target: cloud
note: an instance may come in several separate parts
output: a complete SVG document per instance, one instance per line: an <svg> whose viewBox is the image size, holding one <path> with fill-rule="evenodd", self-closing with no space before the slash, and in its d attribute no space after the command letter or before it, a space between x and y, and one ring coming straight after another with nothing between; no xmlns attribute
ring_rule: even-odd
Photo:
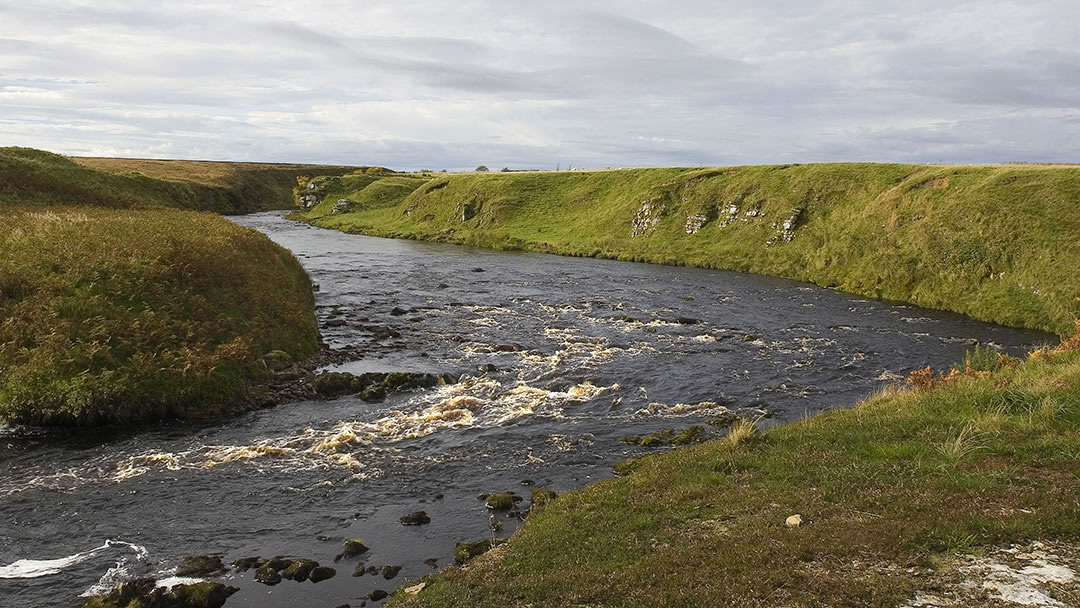
<svg viewBox="0 0 1080 608"><path fill-rule="evenodd" d="M165 4L151 9L131 0L104 0L92 4L58 0L48 3L0 4L0 145L32 145L62 152L250 160L361 162L408 168L467 168L477 166L631 166L863 160L929 161L1074 160L1080 157L1080 48L1071 25L1080 20L1080 6L1068 0L912 2L908 3L774 0L729 4L700 0L558 0L522 6L485 0L464 0L453 5L425 0L287 3L216 1Z"/></svg>

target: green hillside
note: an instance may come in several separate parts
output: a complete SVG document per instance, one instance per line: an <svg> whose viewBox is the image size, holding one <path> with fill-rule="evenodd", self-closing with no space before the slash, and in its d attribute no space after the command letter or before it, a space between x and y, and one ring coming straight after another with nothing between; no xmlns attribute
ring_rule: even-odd
<svg viewBox="0 0 1080 608"><path fill-rule="evenodd" d="M361 204L332 213L340 188L303 217L319 226L375 235L465 243L475 245L737 270L808 281L847 292L959 312L985 321L1068 333L1080 312L1080 278L1074 270L1080 261L1080 168L1030 165L992 166L935 166L843 163L839 164L614 170L593 172L465 174L414 177L375 204ZM378 180L359 188L345 188L351 199L361 201Z"/></svg>

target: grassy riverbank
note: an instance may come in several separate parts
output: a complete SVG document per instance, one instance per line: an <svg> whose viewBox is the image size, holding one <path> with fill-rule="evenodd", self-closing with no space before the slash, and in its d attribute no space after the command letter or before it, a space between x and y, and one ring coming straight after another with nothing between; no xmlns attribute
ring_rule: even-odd
<svg viewBox="0 0 1080 608"><path fill-rule="evenodd" d="M803 280L854 293L958 312L990 322L1068 333L1080 311L1080 240L1080 168L1056 166L930 166L844 163L836 164L701 168L640 169L588 172L467 174L414 176L405 184L400 174L391 195L369 200L372 183L336 188L302 217L319 226L376 235L454 242L483 246L729 269ZM334 202L343 198L357 202L344 212L333 213Z"/></svg>
<svg viewBox="0 0 1080 608"><path fill-rule="evenodd" d="M315 351L318 338L310 281L294 257L259 233L238 226L216 215L172 210L127 211L84 207L47 209L3 209L0 218L0 420L40 424L77 424L216 415L237 407L247 391L249 381L265 373L258 358L276 349L300 358Z"/></svg>
<svg viewBox="0 0 1080 608"><path fill-rule="evenodd" d="M263 190L246 188L247 168L199 177L199 163L166 163L170 169L188 171L186 181L168 181L140 175L119 175L88 168L55 154L20 148L0 148L0 422L52 425L91 424L219 415L243 408L252 385L268 374L261 358L274 351L275 359L298 359L314 352L319 342L310 281L294 256L255 231L244 229L217 215L184 210L201 209L230 212L263 208ZM268 185L290 199L294 176L287 183Z"/></svg>
<svg viewBox="0 0 1080 608"><path fill-rule="evenodd" d="M126 159L70 158L29 148L0 148L0 203L41 206L68 205L86 205L119 208L169 207L232 214L290 207L296 178L301 175L344 174L354 168L316 165L283 165L248 163L222 163L191 161L159 161Z"/></svg>
<svg viewBox="0 0 1080 608"><path fill-rule="evenodd" d="M1054 351L1042 350L1022 363L979 354L971 370L946 380L928 374L916 379L917 389L883 391L851 409L836 410L764 433L733 432L728 438L633 462L630 474L563 495L533 515L510 542L463 568L453 568L433 577L417 597L399 591L394 606L827 606L900 606L922 592L957 601L932 605L990 605L995 591L983 587L979 574L957 569L956 554L978 555L1019 542L1040 541L1072 548L1072 564L1080 555L1080 349L1080 337ZM1076 600L1077 585L1048 585L1038 589L1064 601ZM801 526L789 527L787 520L800 514Z"/></svg>

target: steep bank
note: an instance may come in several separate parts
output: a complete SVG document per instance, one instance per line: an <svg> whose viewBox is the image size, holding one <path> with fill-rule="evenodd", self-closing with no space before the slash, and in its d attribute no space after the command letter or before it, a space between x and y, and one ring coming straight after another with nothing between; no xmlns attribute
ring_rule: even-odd
<svg viewBox="0 0 1080 608"><path fill-rule="evenodd" d="M289 207L297 175L346 174L354 168L311 165L266 165L254 163L220 163L189 161L151 161L124 159L74 159L34 149L0 147L0 203L42 206L59 205L88 205L118 208L169 207L233 214Z"/></svg>
<svg viewBox="0 0 1080 608"><path fill-rule="evenodd" d="M57 425L144 421L172 417L208 417L242 409L253 385L267 376L266 354L278 362L306 357L317 349L318 336L310 281L295 257L263 236L216 215L183 210L198 209L233 212L262 207L261 189L247 190L242 179L231 185L160 180L142 175L118 175L86 168L56 154L21 148L0 148L0 422ZM205 182L233 179L207 176Z"/></svg>
<svg viewBox="0 0 1080 608"><path fill-rule="evenodd" d="M121 210L61 207L48 209L6 208L0 216L0 421L39 424L86 424L141 421L172 417L208 417L233 410L248 392L249 382L266 374L260 358L275 349L296 358L315 352L318 339L310 281L294 257L264 236L215 215L174 210Z"/></svg>
<svg viewBox="0 0 1080 608"><path fill-rule="evenodd" d="M395 183L394 196L368 197L375 182L348 186L329 178L320 184L321 201L302 216L318 226L375 235L455 242L495 248L510 248L737 270L804 280L849 292L958 312L996 323L1068 333L1080 312L1080 279L1074 271L1080 261L1080 168L1060 166L931 166L845 163L839 164L621 170L589 172L414 175L409 183Z"/></svg>

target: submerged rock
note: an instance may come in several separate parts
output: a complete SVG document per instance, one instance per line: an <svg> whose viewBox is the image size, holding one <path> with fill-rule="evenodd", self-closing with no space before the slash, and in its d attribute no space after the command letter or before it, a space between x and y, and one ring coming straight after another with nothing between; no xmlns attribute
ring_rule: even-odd
<svg viewBox="0 0 1080 608"><path fill-rule="evenodd" d="M400 521L402 525L421 525L430 523L431 519L426 513L425 511L417 511L404 516L400 517Z"/></svg>
<svg viewBox="0 0 1080 608"><path fill-rule="evenodd" d="M373 601L379 601L386 598L389 594L385 591L377 589L369 592L368 598Z"/></svg>
<svg viewBox="0 0 1080 608"><path fill-rule="evenodd" d="M192 556L187 558L176 570L176 576L181 577L205 577L224 572L226 569L220 555L206 555L202 556Z"/></svg>

